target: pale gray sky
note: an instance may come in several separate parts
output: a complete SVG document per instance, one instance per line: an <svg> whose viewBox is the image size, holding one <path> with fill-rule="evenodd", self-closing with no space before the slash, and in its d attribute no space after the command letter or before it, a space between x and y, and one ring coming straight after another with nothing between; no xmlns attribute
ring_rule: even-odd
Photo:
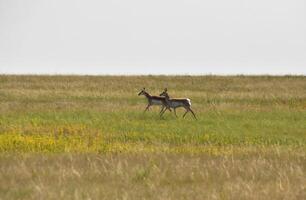
<svg viewBox="0 0 306 200"><path fill-rule="evenodd" d="M300 0L153 0L48 0L0 0L0 73L4 73L101 74L242 74L306 74L306 0Z"/></svg>

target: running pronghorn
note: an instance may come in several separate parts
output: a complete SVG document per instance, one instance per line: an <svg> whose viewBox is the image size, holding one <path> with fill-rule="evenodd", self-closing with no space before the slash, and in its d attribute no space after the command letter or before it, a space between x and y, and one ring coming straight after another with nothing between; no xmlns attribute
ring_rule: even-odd
<svg viewBox="0 0 306 200"><path fill-rule="evenodd" d="M176 108L180 107L184 107L186 111L183 116L183 118L184 118L186 114L190 111L193 115L195 119L197 119L194 112L192 111L191 107L191 103L190 99L186 98L170 98L167 92L167 88L165 88L165 89L160 95L160 96L164 96L169 107L174 109L174 112L177 118L176 109ZM163 112L162 111L161 116L165 113Z"/></svg>
<svg viewBox="0 0 306 200"><path fill-rule="evenodd" d="M148 104L145 110L144 111L144 112L148 110L150 106L155 105L161 105L162 107L160 113L159 113L161 117L161 113L163 113L168 109L171 113L171 109L166 101L166 98L165 97L157 96L151 96L147 91L146 93L145 88L144 88L139 92L138 96L143 95L147 98L148 102Z"/></svg>

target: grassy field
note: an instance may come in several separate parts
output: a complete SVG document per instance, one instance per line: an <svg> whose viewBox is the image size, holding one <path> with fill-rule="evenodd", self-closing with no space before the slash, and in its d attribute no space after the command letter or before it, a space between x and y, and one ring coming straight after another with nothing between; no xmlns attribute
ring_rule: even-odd
<svg viewBox="0 0 306 200"><path fill-rule="evenodd" d="M0 75L0 199L232 199L306 199L306 76L285 76L281 77L261 76L235 76L229 77L211 76L31 76L10 76ZM191 99L193 108L199 120L194 120L189 113L185 119L181 118L184 110L179 111L179 118L167 111L162 119L158 115L159 107L152 108L149 112L143 113L146 103L145 97L136 95L144 86L151 94L158 95L166 86L171 97L187 97Z"/></svg>

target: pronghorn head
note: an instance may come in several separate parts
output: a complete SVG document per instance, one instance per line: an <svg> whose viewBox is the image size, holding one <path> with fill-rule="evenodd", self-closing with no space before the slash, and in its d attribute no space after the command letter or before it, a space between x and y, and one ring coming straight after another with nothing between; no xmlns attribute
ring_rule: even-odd
<svg viewBox="0 0 306 200"><path fill-rule="evenodd" d="M167 88L163 89L165 90L160 94L160 96L169 97L168 93L167 92Z"/></svg>
<svg viewBox="0 0 306 200"><path fill-rule="evenodd" d="M138 96L143 95L147 94L146 93L145 88L143 88L138 94Z"/></svg>

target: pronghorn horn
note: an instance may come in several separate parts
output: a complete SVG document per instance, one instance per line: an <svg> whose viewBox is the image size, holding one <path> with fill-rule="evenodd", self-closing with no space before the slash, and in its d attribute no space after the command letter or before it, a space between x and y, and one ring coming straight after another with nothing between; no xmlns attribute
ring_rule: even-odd
<svg viewBox="0 0 306 200"><path fill-rule="evenodd" d="M142 89L145 90L145 87Z"/></svg>
<svg viewBox="0 0 306 200"><path fill-rule="evenodd" d="M165 88L164 91L167 92L167 88Z"/></svg>

